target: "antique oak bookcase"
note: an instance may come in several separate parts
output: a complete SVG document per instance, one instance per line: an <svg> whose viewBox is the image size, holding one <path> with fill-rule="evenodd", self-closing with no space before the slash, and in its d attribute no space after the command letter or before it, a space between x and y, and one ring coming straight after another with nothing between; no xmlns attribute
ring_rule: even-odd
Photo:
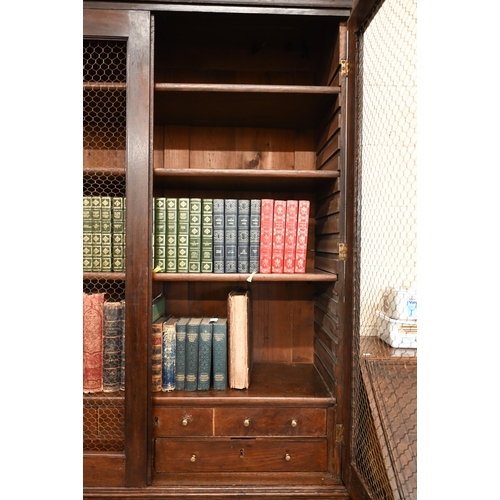
<svg viewBox="0 0 500 500"><path fill-rule="evenodd" d="M348 25L352 4L350 0L222 0L220 1L84 2L83 24L85 64L93 68L84 79L84 191L89 195L126 196L126 267L124 272L84 272L84 291L100 290L125 302L125 391L84 395L84 498L309 498L350 498L348 464L350 362L348 261L350 193L348 170ZM306 273L300 274L255 274L250 282L247 274L185 273L154 273L152 267L152 199L156 196L182 197L304 199L311 201ZM169 315L227 316L227 294L236 286L252 290L254 374L248 390L151 392L151 299L163 293Z"/></svg>

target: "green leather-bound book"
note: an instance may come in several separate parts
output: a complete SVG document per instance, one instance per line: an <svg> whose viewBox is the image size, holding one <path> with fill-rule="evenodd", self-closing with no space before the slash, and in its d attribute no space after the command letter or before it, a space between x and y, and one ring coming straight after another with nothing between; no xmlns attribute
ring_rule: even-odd
<svg viewBox="0 0 500 500"><path fill-rule="evenodd" d="M202 199L202 226L201 249L201 272L206 273L213 273L213 199Z"/></svg>
<svg viewBox="0 0 500 500"><path fill-rule="evenodd" d="M217 390L226 390L228 385L227 370L227 318L218 318L213 324L212 356L213 372L213 388Z"/></svg>
<svg viewBox="0 0 500 500"><path fill-rule="evenodd" d="M188 271L191 273L199 273L201 270L201 233L202 211L202 204L200 198L190 198L189 209L189 243L188 266Z"/></svg>
<svg viewBox="0 0 500 500"><path fill-rule="evenodd" d="M209 317L203 317L200 326L198 357L198 381L197 390L209 390L211 383L212 348L212 338L213 332L212 319Z"/></svg>
<svg viewBox="0 0 500 500"><path fill-rule="evenodd" d="M175 385L175 390L185 390L186 368L186 330L187 324L190 318L188 317L181 317L176 325L176 362Z"/></svg>
<svg viewBox="0 0 500 500"><path fill-rule="evenodd" d="M83 271L88 272L92 271L92 211L91 209L92 205L92 201L90 196L84 196L83 199Z"/></svg>
<svg viewBox="0 0 500 500"><path fill-rule="evenodd" d="M153 264L155 271L161 273L166 272L166 230L167 226L166 205L166 197L154 197L154 259Z"/></svg>
<svg viewBox="0 0 500 500"><path fill-rule="evenodd" d="M101 241L101 196L92 196L91 200L92 202L92 272L102 272Z"/></svg>
<svg viewBox="0 0 500 500"><path fill-rule="evenodd" d="M101 199L101 272L112 272L112 198L108 196L103 196Z"/></svg>
<svg viewBox="0 0 500 500"><path fill-rule="evenodd" d="M114 197L112 200L112 268L113 272L123 272L125 269L124 261L125 257L125 253L124 249L125 245L125 220L124 201L124 197Z"/></svg>
<svg viewBox="0 0 500 500"><path fill-rule="evenodd" d="M189 241L189 198L179 198L178 203L178 234L177 257L177 271L183 273L188 272L188 263Z"/></svg>
<svg viewBox="0 0 500 500"><path fill-rule="evenodd" d="M193 317L188 321L186 328L186 368L185 389L189 391L193 391L197 390L198 370L198 357L199 343L200 325L202 318L198 317L198 318Z"/></svg>
<svg viewBox="0 0 500 500"><path fill-rule="evenodd" d="M167 232L166 253L166 273L177 273L177 257L178 225L178 198L167 198L167 224L166 228Z"/></svg>

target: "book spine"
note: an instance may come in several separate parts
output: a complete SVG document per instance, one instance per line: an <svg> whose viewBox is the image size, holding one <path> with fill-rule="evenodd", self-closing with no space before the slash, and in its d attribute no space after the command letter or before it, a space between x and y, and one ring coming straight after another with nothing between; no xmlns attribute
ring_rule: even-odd
<svg viewBox="0 0 500 500"><path fill-rule="evenodd" d="M237 222L238 214L237 199L225 199L224 210L224 235L225 239L224 250L224 273L236 273L237 269Z"/></svg>
<svg viewBox="0 0 500 500"><path fill-rule="evenodd" d="M126 204L126 197L123 197L123 218L124 222L123 229L123 271L126 271L126 239L127 235L126 228L126 222L127 218L126 213L127 215Z"/></svg>
<svg viewBox="0 0 500 500"><path fill-rule="evenodd" d="M298 200L287 200L286 211L285 234L285 245L284 250L283 271L285 273L294 273L295 265L296 242L297 232L298 204Z"/></svg>
<svg viewBox="0 0 500 500"><path fill-rule="evenodd" d="M177 272L188 272L189 235L189 198L180 198L178 201L178 234L177 257Z"/></svg>
<svg viewBox="0 0 500 500"><path fill-rule="evenodd" d="M295 273L305 273L306 269L307 251L307 247L309 226L310 204L310 200L299 200L298 209L297 237L295 261Z"/></svg>
<svg viewBox="0 0 500 500"><path fill-rule="evenodd" d="M191 273L199 273L201 270L201 234L202 206L200 198L190 198L189 219L189 243L188 266L188 271Z"/></svg>
<svg viewBox="0 0 500 500"><path fill-rule="evenodd" d="M164 296L160 296L153 301L152 306L152 320L153 324L155 322L163 316L165 315L165 310L166 300Z"/></svg>
<svg viewBox="0 0 500 500"><path fill-rule="evenodd" d="M125 307L126 303L125 300L120 301L122 305L121 324L121 334L122 338L121 345L121 360L120 381L120 390L125 390L125 311L126 311Z"/></svg>
<svg viewBox="0 0 500 500"><path fill-rule="evenodd" d="M194 391L197 389L198 371L199 332L200 322L201 318L191 318L186 327L186 372L185 389L189 391Z"/></svg>
<svg viewBox="0 0 500 500"><path fill-rule="evenodd" d="M216 390L226 390L228 385L227 380L227 322L226 318L219 318L213 325L212 353L213 375L213 388Z"/></svg>
<svg viewBox="0 0 500 500"><path fill-rule="evenodd" d="M186 362L186 319L181 319L176 326L176 361L175 384L175 390L185 390Z"/></svg>
<svg viewBox="0 0 500 500"><path fill-rule="evenodd" d="M125 269L125 225L124 202L124 197L114 197L112 200L112 270L115 272L123 272Z"/></svg>
<svg viewBox="0 0 500 500"><path fill-rule="evenodd" d="M104 294L101 293L97 294L83 294L83 393L94 393L103 391L103 338L104 316Z"/></svg>
<svg viewBox="0 0 500 500"><path fill-rule="evenodd" d="M197 390L209 390L211 383L212 352L212 345L213 327L210 318L204 318L200 324L199 342L198 361L198 373Z"/></svg>
<svg viewBox="0 0 500 500"><path fill-rule="evenodd" d="M237 269L238 273L249 273L249 253L250 231L250 200L239 199L238 202L237 229Z"/></svg>
<svg viewBox="0 0 500 500"><path fill-rule="evenodd" d="M167 210L166 208L167 223L166 232L167 230L166 255L166 273L177 273L177 256L178 234L178 198L167 198Z"/></svg>
<svg viewBox="0 0 500 500"><path fill-rule="evenodd" d="M166 197L156 197L154 200L154 228L153 232L154 236L153 245L154 252L153 265L153 269L157 272L161 273L166 271L166 230L167 226L166 205Z"/></svg>
<svg viewBox="0 0 500 500"><path fill-rule="evenodd" d="M249 273L258 273L260 268L259 264L260 262L260 233L261 229L260 225L261 217L261 199L252 199L250 205L250 221L249 244Z"/></svg>
<svg viewBox="0 0 500 500"><path fill-rule="evenodd" d="M271 273L272 267L272 253L273 231L274 200L270 199L261 199L261 215L260 252L260 273Z"/></svg>
<svg viewBox="0 0 500 500"><path fill-rule="evenodd" d="M214 273L224 273L224 247L225 243L224 230L224 199L213 199L213 253Z"/></svg>
<svg viewBox="0 0 500 500"><path fill-rule="evenodd" d="M213 273L213 199L202 199L202 228L201 251L201 272L206 273Z"/></svg>
<svg viewBox="0 0 500 500"><path fill-rule="evenodd" d="M112 272L112 198L108 196L103 196L101 199L101 272Z"/></svg>
<svg viewBox="0 0 500 500"><path fill-rule="evenodd" d="M122 318L123 306L121 302L105 302L103 310L103 392L114 392L120 390L121 354L122 332Z"/></svg>
<svg viewBox="0 0 500 500"><path fill-rule="evenodd" d="M273 235L272 252L272 273L283 273L283 266L285 234L286 210L286 200L275 200L274 205Z"/></svg>
<svg viewBox="0 0 500 500"><path fill-rule="evenodd" d="M175 377L176 355L176 323L174 321L168 321L163 324L162 351L162 391L167 392L173 391L175 388Z"/></svg>
<svg viewBox="0 0 500 500"><path fill-rule="evenodd" d="M162 345L163 323L165 320L164 316L152 324L152 337L151 341L152 345L152 392L160 392L162 389Z"/></svg>
<svg viewBox="0 0 500 500"><path fill-rule="evenodd" d="M102 272L102 263L101 250L102 246L101 239L101 196L92 196L92 272Z"/></svg>
<svg viewBox="0 0 500 500"><path fill-rule="evenodd" d="M92 201L90 196L84 196L83 199L83 272L92 272Z"/></svg>

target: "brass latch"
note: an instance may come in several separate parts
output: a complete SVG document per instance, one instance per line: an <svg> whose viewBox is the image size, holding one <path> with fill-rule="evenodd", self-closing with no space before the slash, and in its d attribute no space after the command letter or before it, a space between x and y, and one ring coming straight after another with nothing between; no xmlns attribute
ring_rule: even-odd
<svg viewBox="0 0 500 500"><path fill-rule="evenodd" d="M336 442L344 443L344 428L342 424L337 424L336 427Z"/></svg>
<svg viewBox="0 0 500 500"><path fill-rule="evenodd" d="M345 59L344 59L339 62L341 63L340 76L345 77L347 77L349 73L349 61Z"/></svg>
<svg viewBox="0 0 500 500"><path fill-rule="evenodd" d="M339 243L339 259L342 261L346 261L347 259L347 244L345 243Z"/></svg>

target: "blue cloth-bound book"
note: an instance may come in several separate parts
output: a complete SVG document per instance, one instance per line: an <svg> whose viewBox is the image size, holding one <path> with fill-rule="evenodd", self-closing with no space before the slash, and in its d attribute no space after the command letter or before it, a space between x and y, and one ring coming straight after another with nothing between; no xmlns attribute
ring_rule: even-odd
<svg viewBox="0 0 500 500"><path fill-rule="evenodd" d="M238 204L236 199L225 199L224 212L224 234L225 242L224 247L225 251L224 258L225 261L224 266L224 273L237 273L237 234L238 212Z"/></svg>
<svg viewBox="0 0 500 500"><path fill-rule="evenodd" d="M261 199L252 199L250 202L250 218L249 241L249 273L259 273L260 253L260 237L261 227L260 223L261 213Z"/></svg>
<svg viewBox="0 0 500 500"><path fill-rule="evenodd" d="M198 360L198 390L209 390L211 385L212 350L212 319L204 316L200 324Z"/></svg>
<svg viewBox="0 0 500 500"><path fill-rule="evenodd" d="M175 390L185 390L186 368L186 327L190 317L181 317L176 324L176 361L175 384Z"/></svg>
<svg viewBox="0 0 500 500"><path fill-rule="evenodd" d="M162 392L168 392L175 389L175 378L176 356L176 325L179 319L175 317L171 317L163 323L162 336Z"/></svg>
<svg viewBox="0 0 500 500"><path fill-rule="evenodd" d="M250 200L240 199L238 201L237 232L237 269L238 273L249 273L249 244L250 222Z"/></svg>
<svg viewBox="0 0 500 500"><path fill-rule="evenodd" d="M198 317L198 318L193 317L188 321L186 328L186 366L185 389L189 391L193 391L197 390L198 372L198 353L199 341L200 323L202 318Z"/></svg>
<svg viewBox="0 0 500 500"><path fill-rule="evenodd" d="M228 385L227 370L227 318L218 318L213 324L212 358L213 370L213 388L217 390L226 390Z"/></svg>

